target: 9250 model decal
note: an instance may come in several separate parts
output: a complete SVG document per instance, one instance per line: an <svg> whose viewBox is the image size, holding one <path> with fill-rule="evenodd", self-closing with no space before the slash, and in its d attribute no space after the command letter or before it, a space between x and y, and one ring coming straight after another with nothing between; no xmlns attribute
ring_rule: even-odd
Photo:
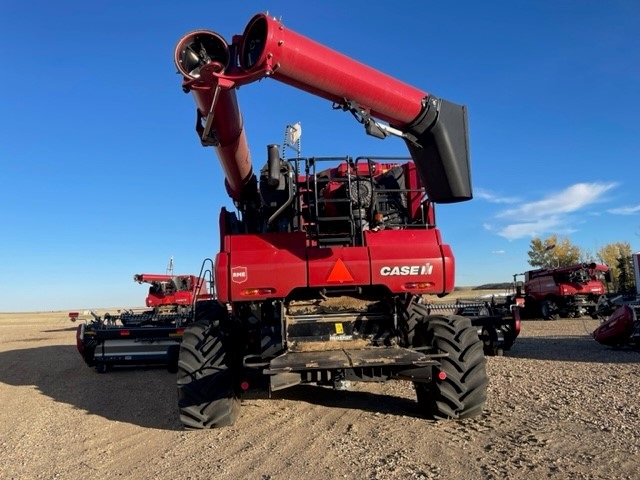
<svg viewBox="0 0 640 480"><path fill-rule="evenodd" d="M405 265L385 266L381 267L380 271L380 275L385 276L402 276L425 275L431 275L433 270L433 265L429 263L421 265Z"/></svg>

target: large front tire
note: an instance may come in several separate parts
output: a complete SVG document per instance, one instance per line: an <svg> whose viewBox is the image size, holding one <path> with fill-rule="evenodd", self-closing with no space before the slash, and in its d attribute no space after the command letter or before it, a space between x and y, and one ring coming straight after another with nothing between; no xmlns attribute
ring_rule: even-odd
<svg viewBox="0 0 640 480"><path fill-rule="evenodd" d="M219 320L199 320L186 328L180 348L177 379L180 419L184 426L189 429L215 428L233 425L239 413L240 401L236 376L238 369L231 346L231 338L222 331Z"/></svg>
<svg viewBox="0 0 640 480"><path fill-rule="evenodd" d="M425 317L416 325L413 347L431 346L435 353L445 353L449 355L440 359L441 369L447 376L444 380L435 379L430 383L415 382L417 401L423 413L429 417L436 419L463 419L480 415L483 411L487 396L488 377L486 371L486 363L483 347L483 342L479 339L476 328L472 326L470 319L462 316L451 316L436 315Z"/></svg>
<svg viewBox="0 0 640 480"><path fill-rule="evenodd" d="M541 315L544 320L556 320L560 318L557 307L555 302L551 300L545 300L540 303L540 311Z"/></svg>

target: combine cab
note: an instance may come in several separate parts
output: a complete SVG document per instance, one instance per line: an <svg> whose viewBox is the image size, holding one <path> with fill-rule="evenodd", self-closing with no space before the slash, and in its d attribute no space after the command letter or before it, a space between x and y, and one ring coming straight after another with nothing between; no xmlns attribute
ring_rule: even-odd
<svg viewBox="0 0 640 480"><path fill-rule="evenodd" d="M191 275L177 275L137 274L133 276L136 282L150 284L145 306L152 308L142 311L124 310L114 314L105 313L101 316L92 311L90 319L78 325L76 333L77 347L87 365L94 367L102 374L115 365L167 365L169 372L176 372L179 348L185 325L193 320L196 300L201 307L212 302L213 296L207 289L206 282L199 277ZM73 322L77 321L80 316L78 312L72 312L68 315Z"/></svg>

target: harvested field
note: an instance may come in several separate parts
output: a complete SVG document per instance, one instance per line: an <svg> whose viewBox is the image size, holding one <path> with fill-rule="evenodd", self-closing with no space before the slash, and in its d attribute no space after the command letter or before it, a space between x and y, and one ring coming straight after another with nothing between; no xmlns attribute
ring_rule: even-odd
<svg viewBox="0 0 640 480"><path fill-rule="evenodd" d="M605 348L588 336L599 322L589 319L524 322L520 338L506 356L487 358L491 389L484 416L460 422L432 422L419 417L410 383L356 384L347 392L303 385L279 392L272 399L255 392L244 399L240 418L234 427L208 431L183 431L177 419L175 377L161 368L120 369L101 376L84 364L75 348L74 326L64 313L0 314L0 479L77 479L149 478L178 479L405 479L639 479L638 464L640 445L640 352Z"/></svg>

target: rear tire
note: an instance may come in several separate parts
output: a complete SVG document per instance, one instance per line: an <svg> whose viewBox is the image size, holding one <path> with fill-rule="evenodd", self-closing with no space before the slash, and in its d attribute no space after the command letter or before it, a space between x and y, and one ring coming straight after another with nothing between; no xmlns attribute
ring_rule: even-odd
<svg viewBox="0 0 640 480"><path fill-rule="evenodd" d="M232 356L231 339L221 328L220 320L198 320L185 329L179 355L177 379L180 420L187 429L195 429L214 428L233 425L239 413L240 405L239 391L236 387L238 367Z"/></svg>
<svg viewBox="0 0 640 480"><path fill-rule="evenodd" d="M558 320L559 316L555 302L551 301L542 301L540 304L540 309L541 315L544 320Z"/></svg>
<svg viewBox="0 0 640 480"><path fill-rule="evenodd" d="M483 350L483 342L479 339L476 328L472 326L470 319L465 317L433 315L422 319L416 326L413 347L432 346L434 353L447 353L449 356L440 358L441 370L447 375L445 380L434 379L431 383L414 382L418 403L423 413L434 419L462 419L477 416L482 413L487 396L488 377L486 371L486 362Z"/></svg>
<svg viewBox="0 0 640 480"><path fill-rule="evenodd" d="M398 327L399 327L399 338L401 346L408 348L415 346L413 340L415 336L417 325L421 323L425 317L429 316L429 311L426 305L416 302L415 299L409 299L410 302L408 306L404 306Z"/></svg>

